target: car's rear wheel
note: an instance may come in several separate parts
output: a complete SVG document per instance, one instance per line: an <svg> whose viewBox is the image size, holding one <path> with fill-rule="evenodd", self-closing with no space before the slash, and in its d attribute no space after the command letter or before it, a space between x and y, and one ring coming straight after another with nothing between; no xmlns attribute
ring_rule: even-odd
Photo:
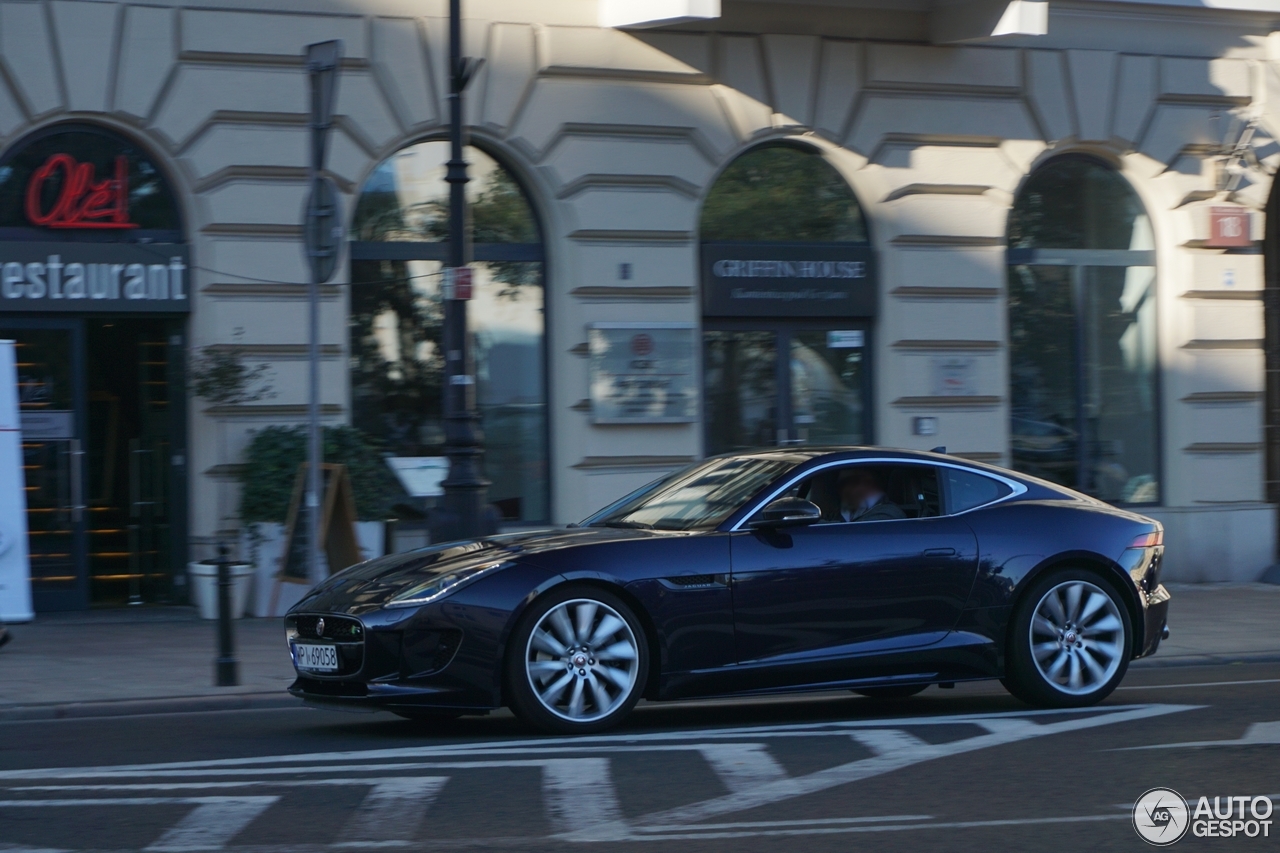
<svg viewBox="0 0 1280 853"><path fill-rule="evenodd" d="M1017 697L1031 704L1052 707L1078 707L1098 703L1112 692L1126 673L1132 649L1132 626L1128 610L1113 584L1098 574L1080 569L1057 569L1034 582L1016 608L1010 630L1005 686Z"/></svg>
<svg viewBox="0 0 1280 853"><path fill-rule="evenodd" d="M558 733L584 733L602 731L620 722L639 700L648 676L648 646L643 628L632 610L618 596L595 587L576 586L554 591L533 604L513 632L506 660L506 675L511 709L523 720L543 730Z"/></svg>
<svg viewBox="0 0 1280 853"><path fill-rule="evenodd" d="M852 690L856 694L878 700L894 700L910 698L924 691L930 685L924 684L915 684L913 685L906 685L866 688Z"/></svg>

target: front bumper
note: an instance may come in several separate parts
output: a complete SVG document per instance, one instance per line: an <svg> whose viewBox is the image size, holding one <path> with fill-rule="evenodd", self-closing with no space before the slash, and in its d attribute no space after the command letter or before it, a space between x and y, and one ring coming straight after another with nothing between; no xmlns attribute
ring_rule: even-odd
<svg viewBox="0 0 1280 853"><path fill-rule="evenodd" d="M416 610L378 609L359 614L310 611L290 613L286 618L286 634L297 677L288 692L310 703L354 709L438 708L457 710L487 710L497 707L498 693L491 662L495 657L485 641L486 630L472 622L467 631L459 627L470 608L437 604ZM338 670L326 672L298 669L297 642L337 646Z"/></svg>
<svg viewBox="0 0 1280 853"><path fill-rule="evenodd" d="M1155 654L1161 641L1168 632L1168 612L1171 595L1163 585L1157 585L1153 591L1144 594L1144 632L1142 648L1135 657L1143 657Z"/></svg>

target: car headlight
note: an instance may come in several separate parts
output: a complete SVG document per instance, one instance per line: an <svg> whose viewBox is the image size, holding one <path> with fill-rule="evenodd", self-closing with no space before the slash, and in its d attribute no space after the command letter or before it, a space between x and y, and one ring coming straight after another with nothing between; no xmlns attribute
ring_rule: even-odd
<svg viewBox="0 0 1280 853"><path fill-rule="evenodd" d="M410 587L392 598L384 607L402 607L417 606L436 600L483 575L508 565L509 562L498 562L466 567L444 573Z"/></svg>

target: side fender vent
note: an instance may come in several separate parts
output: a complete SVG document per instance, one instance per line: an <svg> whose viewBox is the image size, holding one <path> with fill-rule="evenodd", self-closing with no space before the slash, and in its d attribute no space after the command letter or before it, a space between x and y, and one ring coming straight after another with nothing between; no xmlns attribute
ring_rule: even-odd
<svg viewBox="0 0 1280 853"><path fill-rule="evenodd" d="M664 578L660 581L663 585L671 589L679 589L683 590L722 587L727 586L727 575L697 574L695 575L684 575L676 577Z"/></svg>

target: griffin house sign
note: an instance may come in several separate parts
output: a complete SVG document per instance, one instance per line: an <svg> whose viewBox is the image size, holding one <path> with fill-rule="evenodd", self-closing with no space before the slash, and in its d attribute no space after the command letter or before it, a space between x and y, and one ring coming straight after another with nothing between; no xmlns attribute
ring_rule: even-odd
<svg viewBox="0 0 1280 853"><path fill-rule="evenodd" d="M737 317L874 316L876 307L876 290L872 249L864 244L704 243L702 249L704 315Z"/></svg>
<svg viewBox="0 0 1280 853"><path fill-rule="evenodd" d="M57 127L19 144L0 161L0 312L137 313L180 313L189 311L188 271L189 257L176 204L164 175L138 146L111 132L88 124Z"/></svg>

